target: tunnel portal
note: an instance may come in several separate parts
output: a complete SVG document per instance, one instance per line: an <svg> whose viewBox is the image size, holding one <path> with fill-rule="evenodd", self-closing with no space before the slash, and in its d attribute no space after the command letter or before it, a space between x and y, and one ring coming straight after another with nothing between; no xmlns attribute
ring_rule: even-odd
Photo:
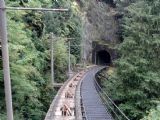
<svg viewBox="0 0 160 120"><path fill-rule="evenodd" d="M111 57L109 53L105 50L100 50L102 51L98 51L96 54L96 64L101 65L110 65L111 63Z"/></svg>

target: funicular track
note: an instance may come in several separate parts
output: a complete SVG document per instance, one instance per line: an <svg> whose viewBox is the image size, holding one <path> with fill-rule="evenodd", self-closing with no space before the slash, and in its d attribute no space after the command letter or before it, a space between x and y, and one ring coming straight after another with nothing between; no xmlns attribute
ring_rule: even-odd
<svg viewBox="0 0 160 120"><path fill-rule="evenodd" d="M83 78L81 86L81 98L83 113L83 119L88 120L113 120L112 116L111 115L106 108L106 107L102 101L97 91L95 84L95 74L103 68L105 67L94 67L94 68L90 70L84 78Z"/></svg>
<svg viewBox="0 0 160 120"><path fill-rule="evenodd" d="M45 118L45 120L75 120L76 118L75 111L76 103L75 105L76 101L76 95L77 87L80 82L82 78L87 72L91 67L90 67L87 69L83 70L76 74L65 82L64 84L59 90L52 103L51 104L49 109Z"/></svg>
<svg viewBox="0 0 160 120"><path fill-rule="evenodd" d="M95 75L102 67L95 66L91 66L86 69L81 71L65 82L63 86L60 89L54 99L49 109L45 118L45 120L111 120L111 117L109 113L107 112L105 107L101 101L99 96L95 89L94 84L93 77L94 79Z"/></svg>
<svg viewBox="0 0 160 120"><path fill-rule="evenodd" d="M97 82L95 78L96 73L106 67L98 66L91 66L86 69L81 71L65 82L63 86L60 88L51 105L49 109L45 118L45 120L114 120L129 120L129 119L116 105L102 89ZM114 113L114 119L113 118L110 112ZM114 108L118 109L115 112ZM110 111L107 110L110 109ZM118 116L121 115L121 117Z"/></svg>

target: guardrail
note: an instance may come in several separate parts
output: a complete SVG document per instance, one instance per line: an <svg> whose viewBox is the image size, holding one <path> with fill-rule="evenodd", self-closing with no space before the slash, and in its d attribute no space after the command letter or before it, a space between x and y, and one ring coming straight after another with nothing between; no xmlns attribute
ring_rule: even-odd
<svg viewBox="0 0 160 120"><path fill-rule="evenodd" d="M114 115L114 119L117 120L130 120L125 114L113 101L109 96L102 88L98 83L95 77L94 76L94 80L95 88L97 91L102 100L103 104L108 108L110 109L110 110Z"/></svg>

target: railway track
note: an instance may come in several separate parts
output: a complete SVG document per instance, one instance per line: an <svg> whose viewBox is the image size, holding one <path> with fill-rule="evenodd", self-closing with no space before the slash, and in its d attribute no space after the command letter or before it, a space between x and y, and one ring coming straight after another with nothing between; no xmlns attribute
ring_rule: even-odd
<svg viewBox="0 0 160 120"><path fill-rule="evenodd" d="M49 109L45 118L45 120L113 120L112 116L111 115L108 111L100 96L95 83L95 74L103 68L105 67L93 66L91 66L86 69L81 71L65 82L64 84L60 89L54 99Z"/></svg>
<svg viewBox="0 0 160 120"><path fill-rule="evenodd" d="M95 74L104 67L96 67L94 68L88 72L86 76L82 79L81 90L82 105L83 111L84 112L83 119L88 120L113 120L112 116L111 115L106 108L106 107L100 97L98 92L97 91L95 87L96 87L95 84Z"/></svg>
<svg viewBox="0 0 160 120"><path fill-rule="evenodd" d="M80 72L76 74L71 78L64 83L64 84L60 89L54 99L51 105L50 106L50 107L45 118L45 120L75 120L76 118L75 112L76 102L76 93L77 87L80 82L82 78L89 69L88 67L88 69L80 71Z"/></svg>

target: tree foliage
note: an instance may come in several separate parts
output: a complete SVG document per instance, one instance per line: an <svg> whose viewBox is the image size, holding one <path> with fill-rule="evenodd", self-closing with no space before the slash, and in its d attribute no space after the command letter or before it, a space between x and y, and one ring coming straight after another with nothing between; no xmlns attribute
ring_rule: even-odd
<svg viewBox="0 0 160 120"><path fill-rule="evenodd" d="M70 8L70 11L65 13L55 13L51 14L55 17L47 19L48 13L44 12L28 11L17 11L7 12L8 26L8 31L10 59L11 77L12 87L13 103L14 115L14 119L19 120L38 120L43 119L56 92L53 88L51 82L50 74L51 62L51 55L50 50L51 46L50 41L50 32L54 32L55 36L61 37L63 38L56 41L55 40L53 45L55 49L54 53L55 63L55 78L56 82L60 82L65 81L67 77L66 72L68 65L68 46L63 37L74 37L74 34L77 34L75 41L79 44L80 42L80 23L79 19L78 14L73 8L67 5L73 5L71 0L66 1L64 0L57 1L47 0L8 0L6 2L7 6L22 7L45 7L49 8L51 7L56 8L63 7ZM3 79L2 66L2 60L0 59L0 114L0 119L5 120L6 118L6 112L4 94L4 83ZM72 63L75 64L76 60L79 56L73 56L77 54L73 49L76 47L72 47L72 59ZM45 22L49 19L50 23ZM76 18L72 20L73 16Z"/></svg>
<svg viewBox="0 0 160 120"><path fill-rule="evenodd" d="M66 38L74 38L71 41L71 54L73 54L79 62L80 58L80 46L79 46L81 42L81 31L82 31L81 27L81 23L79 7L77 3L76 2L72 2L69 0L59 0L55 2L54 1L53 6L54 8L58 8L63 6L65 8L69 8L69 10L68 12L56 13L48 13L44 15L45 21L44 19L46 26L46 32L53 32L58 37L60 36Z"/></svg>
<svg viewBox="0 0 160 120"><path fill-rule="evenodd" d="M159 0L153 0L151 1L147 0L143 0L139 1L136 1L125 8L125 15L123 19L123 25L122 23L123 31L123 42L118 46L118 50L121 57L115 62L116 68L115 73L106 83L106 90L110 90L112 96L115 101L124 112L128 115L131 120L138 120L142 118L146 114L145 112L155 107L156 104L155 101L159 100L159 95L160 91L159 87L160 85L160 72L159 68L160 68L159 60L160 50L160 31L159 33L160 23L159 8L160 4ZM151 111L150 115L156 113ZM157 120L157 119L152 117L153 120ZM113 88L112 86L116 86Z"/></svg>

